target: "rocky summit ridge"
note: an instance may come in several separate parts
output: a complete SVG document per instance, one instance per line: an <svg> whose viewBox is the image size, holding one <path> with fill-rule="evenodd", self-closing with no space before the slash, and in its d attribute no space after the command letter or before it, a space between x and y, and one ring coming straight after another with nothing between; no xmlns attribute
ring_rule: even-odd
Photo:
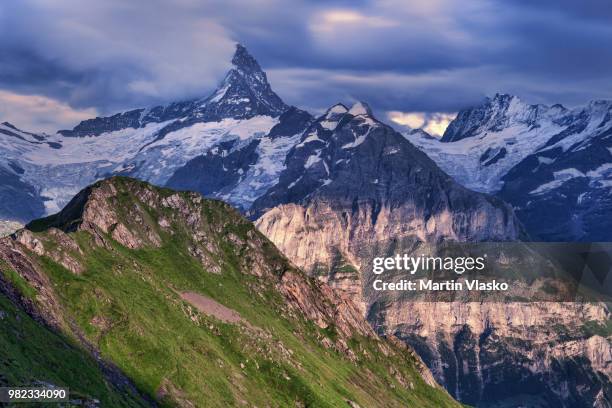
<svg viewBox="0 0 612 408"><path fill-rule="evenodd" d="M533 240L550 241L608 241L612 239L609 213L612 209L612 101L598 100L571 109L558 105L529 104L512 95L498 94L479 105L462 110L450 124L440 140L420 134L406 134L407 139L418 146L458 182L469 188L494 194L512 205Z"/></svg>
<svg viewBox="0 0 612 408"><path fill-rule="evenodd" d="M208 97L200 98L147 108L136 109L108 117L100 117L83 121L71 130L60 130L60 134L71 137L97 136L110 131L115 131L127 128L139 128L151 123L159 123L181 118L184 126L199 122L217 121L225 118L244 119L259 115L278 116L289 108L271 88L266 75L257 62L243 45L237 44L236 49L231 61L232 65L223 80L214 92ZM171 127L164 131L178 130L180 124L176 123Z"/></svg>
<svg viewBox="0 0 612 408"><path fill-rule="evenodd" d="M124 247L146 257L146 270L167 271L168 261L180 265L194 276L163 277L182 286L191 278L205 276L182 261L192 259L215 276L226 265L243 270L232 261L219 264L219 257L225 259L225 244L209 249L203 242L173 247L174 253L155 253L167 249L168 234L178 238L202 232L180 223L178 234L166 216L150 218L150 206L136 196L136 207L122 214L122 200L135 198L124 190L94 198L108 187L97 187L65 206L83 188L99 179L123 175L223 200L250 216L291 261L356 302L360 315L366 316L379 334L399 337L416 348L438 379L456 397L473 404L497 403L535 383L531 393L553 404L564 399L574 404L601 405L610 399L601 372L608 370L609 314L607 308L564 305L547 309L536 305L414 305L400 300L367 298L362 272L373 254L413 251L421 245L437 246L447 241L503 241L521 239L574 240L609 239L610 152L610 104L600 100L572 110L558 105L530 105L511 95L498 95L460 113L441 142L420 131L401 135L377 119L365 103L332 105L320 118L283 103L271 89L264 71L243 46L237 46L231 69L211 96L84 121L72 130L53 135L36 135L7 124L0 125L0 218L28 221L49 214L61 214L35 223L10 242L43 262L53 262L76 276L101 276L98 286L69 281L70 290L98 296L87 305L111 304L109 312L81 324L93 331L98 342L120 340L107 336L127 309L116 292L109 302L107 275L88 273L101 263L114 264L113 274L120 276L133 259L122 257ZM146 384L148 392L180 399L183 392L177 377ZM222 288L236 282L207 280L197 289ZM255 319L244 305L229 305L249 322ZM325 329L333 350L343 350L333 339L336 331L329 326ZM206 230L221 241L233 246L232 236ZM168 204L155 203L155 213L175 210ZM146 281L151 276L131 267L132 275ZM294 288L285 293L305 304ZM240 379L245 373L232 370L222 372ZM143 321L136 321L134 333L142 332ZM94 243L92 247L82 247L83 236ZM126 262L120 265L112 261L116 256ZM431 310L447 318L433 318ZM53 280L73 275L55 274ZM591 378L590 388L580 381ZM69 250L50 251L58 245ZM162 293L173 300L176 293ZM210 298L197 304L210 304Z"/></svg>

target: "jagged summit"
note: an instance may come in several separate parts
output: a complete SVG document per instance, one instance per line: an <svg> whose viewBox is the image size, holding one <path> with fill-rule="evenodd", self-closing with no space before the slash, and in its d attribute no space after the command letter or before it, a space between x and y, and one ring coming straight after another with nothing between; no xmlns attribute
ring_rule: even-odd
<svg viewBox="0 0 612 408"><path fill-rule="evenodd" d="M258 115L279 116L289 108L271 88L266 75L258 63L242 44L237 44L232 61L233 66L215 92L209 97L204 100L202 115L210 119L217 120L223 118L244 118Z"/></svg>
<svg viewBox="0 0 612 408"><path fill-rule="evenodd" d="M485 98L482 104L460 111L456 118L450 123L441 139L442 142L453 142L485 132L496 132L513 124L525 124L532 126L536 124L539 118L545 115L555 114L558 110L544 105L530 105L522 101L519 97L508 94L498 94L491 98Z"/></svg>
<svg viewBox="0 0 612 408"><path fill-rule="evenodd" d="M374 117L370 108L365 102L355 102L350 108L341 103L337 103L328 108L323 115L319 116L315 123L319 125L324 129L333 132L339 130L339 128L347 126L353 126L358 124L363 125L376 125L377 121ZM321 135L318 137L325 139L329 138L331 136L329 135ZM308 133L318 132L316 128L312 128Z"/></svg>
<svg viewBox="0 0 612 408"><path fill-rule="evenodd" d="M348 112L350 114L354 116L373 116L372 111L368 104L364 102L360 101L357 102L353 104L353 105Z"/></svg>
<svg viewBox="0 0 612 408"><path fill-rule="evenodd" d="M240 69L245 72L263 72L260 66L256 60L241 43L236 44L236 49L232 59L232 64L236 67Z"/></svg>
<svg viewBox="0 0 612 408"><path fill-rule="evenodd" d="M485 100L481 105L462 111L450 125L441 141L407 134L408 138L416 143L444 170L463 185L474 190L497 194L512 205L533 239L548 241L608 241L610 237L609 213L612 203L609 186L612 175L609 164L612 160L610 136L612 125L612 102L604 100L595 100L581 106L569 108L559 105L529 104L512 95L499 94Z"/></svg>
<svg viewBox="0 0 612 408"><path fill-rule="evenodd" d="M338 103L330 107L323 115L319 117L318 122L323 128L332 131L336 129L336 127L342 123L342 126L346 125L353 119L362 124L374 125L376 121L374 117L371 109L367 103L359 101L355 103L349 108L342 103ZM346 120L342 120L346 117Z"/></svg>
<svg viewBox="0 0 612 408"><path fill-rule="evenodd" d="M355 213L360 204L364 214L371 210L376 214L382 209L419 208L423 211L422 218L416 217L421 222L436 213L435 217L441 217L448 207L458 219L466 214L470 217L482 216L478 227L469 226L455 230L449 229L424 228L424 232L419 239L444 237L454 239L467 237L478 240L488 239L495 240L513 239L520 234L520 227L511 210L502 203L466 190L455 183L428 158L394 129L371 116L372 112L364 102L358 102L345 112L342 105L335 105L304 132L299 143L287 153L286 167L279 177L279 182L254 202L248 214L257 219L273 208L287 204L299 204L307 207L319 203L331 203L335 206L348 208L348 213ZM401 219L414 218L402 213Z"/></svg>
<svg viewBox="0 0 612 408"><path fill-rule="evenodd" d="M329 108L326 112L324 116L327 116L331 114L340 114L347 113L349 109L343 104L341 103L337 103Z"/></svg>
<svg viewBox="0 0 612 408"><path fill-rule="evenodd" d="M528 104L515 95L497 93L492 98L488 97L479 105L462 110L447 128L441 140L443 142L455 142L466 138L498 132L516 126L525 126L531 129L539 128L544 123L550 123L556 126L566 126L570 124L574 124L579 127L578 123L586 123L589 119L604 115L612 108L612 100L594 100L581 107L569 109L560 104L555 104L551 106L542 104Z"/></svg>
<svg viewBox="0 0 612 408"><path fill-rule="evenodd" d="M232 60L232 66L211 96L157 106L146 109L136 109L105 117L98 117L83 121L71 130L59 130L60 135L72 137L97 136L106 133L128 128L136 129L151 123L159 123L174 120L179 120L169 125L159 132L162 139L167 133L198 122L206 122L219 121L225 119L248 119L259 115L264 116L278 117L289 108L272 89L267 79L266 73L262 69L259 64L243 45L237 44Z"/></svg>
<svg viewBox="0 0 612 408"><path fill-rule="evenodd" d="M335 129L338 124L344 115L347 114L349 109L345 105L338 103L328 109L322 116L318 118L318 122L324 129L331 130Z"/></svg>

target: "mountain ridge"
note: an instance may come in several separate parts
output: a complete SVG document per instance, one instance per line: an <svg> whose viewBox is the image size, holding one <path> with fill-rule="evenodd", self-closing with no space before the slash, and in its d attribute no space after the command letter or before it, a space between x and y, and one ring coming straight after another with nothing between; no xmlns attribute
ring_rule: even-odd
<svg viewBox="0 0 612 408"><path fill-rule="evenodd" d="M492 99L487 99L482 105L462 111L450 125L441 140L406 134L405 136L435 160L437 164L458 181L469 188L497 195L514 206L533 239L549 241L608 241L612 239L608 214L612 207L612 193L610 189L612 154L612 101L599 100L571 109L560 106L529 105L510 95L498 95Z"/></svg>
<svg viewBox="0 0 612 408"><path fill-rule="evenodd" d="M61 213L70 198L95 180L124 175L203 194L228 202L257 220L258 227L298 265L358 304L360 316L367 316L380 335L399 335L404 342L417 346L438 378L456 397L478 402L484 389L504 392L523 385L515 379L531 373L518 364L506 364L503 355L474 347L482 336L484 346L508 348L519 362L529 353L530 336L542 335L529 330L529 319L507 325L508 317L535 314L546 342L554 340L546 330L557 322L570 325L574 316L592 315L594 320L608 318L601 309L554 308L544 313L536 308L459 305L437 309L445 318L434 321L426 304L411 309L404 303L369 302L364 297L362 271L371 255L414 250L421 245L435 245L448 240L502 241L522 238L523 228L513 208L489 193L498 193L504 184L515 189L506 200L526 197L515 192L535 192L523 203L513 202L519 215L541 186L560 193L549 198L564 207L563 194L577 203L591 182L602 188L609 179L606 168L599 171L586 160L572 163L576 154L606 160L608 146L605 105L594 101L590 109L569 111L561 106L542 107L522 103L509 96L498 95L495 109L465 116L466 126L457 126L455 142L418 141L419 131L404 138L374 117L367 104L359 103L349 107L337 103L317 118L292 106L276 116L282 109L272 96L260 115L255 115L252 88L239 72L230 70L217 90L207 98L215 100L210 111L196 101L145 112L119 114L115 125L102 124L99 136L46 135L40 140L25 132L4 129L20 137L0 133L0 172L5 172L10 183L0 186L2 204L11 204L2 214L18 214L27 221L45 214ZM168 220L152 223L139 198L133 218L138 225L118 222L123 217L102 206L88 214L89 222L71 222L80 217L66 216L66 222L53 218L31 224L30 229L16 235L20 245L49 259L77 277L89 268L67 236L89 237L104 257L98 262L116 266L112 274L127 277L114 262L114 256L125 256L124 247L145 256L147 268L160 266L148 258L163 240ZM194 257L203 269L219 272L220 266L198 245L161 257L194 272L193 265L182 263ZM608 340L596 338L559 346L586 350L596 360L592 367L586 364L584 373L595 372ZM543 221L557 228L569 214L559 214L554 205L546 205L525 223L530 228ZM544 382L544 394L553 402L567 382L544 370L529 378ZM243 62L260 95L267 95L267 77L254 74L262 71L254 59ZM149 392L179 396L176 380L147 384ZM44 234L49 224L56 223L47 238L68 250L50 253L38 234ZM499 335L519 339L518 346L499 341L493 329L482 324L494 321L501 329ZM500 374L507 383L485 382L482 373ZM595 222L605 231L607 208L603 206ZM258 319L243 305L233 305L239 315ZM582 196L582 205L594 214L591 200L598 196ZM107 330L104 319L88 320L97 330ZM210 281L195 292L201 294L220 282ZM574 398L590 401L592 388ZM578 181L580 188L560 191L554 185L569 187ZM601 136L595 147L589 148L591 134ZM229 78L239 84L233 89L222 85ZM533 145L533 134L543 135L541 144ZM506 172L524 160L516 174ZM77 278L63 282L81 288ZM141 276L142 271L130 269L128 276ZM415 312L409 316L402 315L402 306ZM223 300L206 293L211 300L223 305ZM250 102L230 103L247 95ZM105 220L96 220L95 213L106 213ZM175 301L180 293L164 293ZM455 321L465 322L464 327L448 324ZM458 369L465 363L469 369L464 373ZM543 364L543 360L530 360L529 364ZM229 235L222 242L234 245ZM123 127L133 119L136 127ZM570 327L572 335L583 328ZM228 117L213 116L224 110ZM475 150L460 149L469 143ZM288 286L285 295L296 294ZM500 363L500 371L488 370ZM84 210L75 205L76 215ZM542 350L563 354L563 350Z"/></svg>
<svg viewBox="0 0 612 408"><path fill-rule="evenodd" d="M112 363L152 402L143 405L234 406L244 403L311 404L319 406L406 406L457 406L433 380L416 355L401 343L379 339L350 302L296 269L250 223L224 202L203 199L199 194L162 189L129 178L117 177L95 183L77 195L63 213L29 224L27 228L0 240L0 301L4 302L7 287L19 294L13 306L37 316L48 328L92 349L98 360ZM235 317L227 319L205 305L224 305ZM35 379L40 372L34 366L28 374ZM70 389L77 392L84 389L72 381ZM65 376L58 385L67 385Z"/></svg>

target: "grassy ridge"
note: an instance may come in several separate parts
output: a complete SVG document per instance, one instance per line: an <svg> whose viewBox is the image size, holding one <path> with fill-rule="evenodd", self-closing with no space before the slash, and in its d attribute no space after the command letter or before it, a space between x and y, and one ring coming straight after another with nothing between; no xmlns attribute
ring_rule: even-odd
<svg viewBox="0 0 612 408"><path fill-rule="evenodd" d="M84 253L70 253L86 267L84 273L78 276L44 255L38 261L52 282L53 288L68 316L100 351L103 358L116 364L136 385L141 391L158 399L163 406L194 405L199 407L256 406L275 406L344 407L350 399L363 407L393 406L444 407L459 406L443 390L427 386L416 371L414 357L388 343L382 349L380 341L362 336L354 336L347 345L356 358L349 359L346 353L322 346L322 342L335 343L337 335L333 326L322 329L293 312L288 308L273 279L263 279L246 273L242 254L237 252L229 237L236 236L246 241L252 227L221 203L206 200L202 205L202 215L213 228L207 232L221 251L215 255L224 268L219 275L206 270L188 251L191 238L184 224L174 221L170 232L157 227L155 232L162 238L162 246L128 249L106 236L109 247L95 245L89 232L70 233ZM209 297L239 313L247 323L228 324L201 313L180 298L179 291L193 291ZM123 209L135 203L147 210L146 225L156 225L160 217L171 217L170 210L146 207L126 187L117 197ZM36 234L48 248L55 246L53 235L43 231ZM266 243L262 249L267 259L281 259L276 249ZM86 392L112 399L113 393L93 385ZM11 350L9 354L20 354L20 350ZM101 378L94 372L91 379Z"/></svg>

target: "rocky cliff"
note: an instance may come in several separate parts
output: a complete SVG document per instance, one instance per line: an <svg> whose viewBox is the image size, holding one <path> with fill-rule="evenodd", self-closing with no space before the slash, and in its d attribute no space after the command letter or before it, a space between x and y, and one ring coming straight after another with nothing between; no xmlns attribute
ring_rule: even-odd
<svg viewBox="0 0 612 408"><path fill-rule="evenodd" d="M274 227L261 230L286 251L298 265L303 265L329 285L352 298L379 335L397 337L413 347L432 371L435 377L454 397L467 404L481 407L514 406L571 407L610 407L612 402L612 354L611 314L608 305L601 303L535 302L525 293L519 294L522 300L511 302L499 300L472 302L422 301L408 297L385 295L372 291L371 261L374 256L391 256L404 253L418 255L425 251L409 239L371 241L356 233L365 229L346 227L342 219L328 207L317 206L306 209L290 203L273 210L267 216L274 216ZM507 258L507 265L522 265L519 259ZM527 267L516 272L522 275L535 272Z"/></svg>
<svg viewBox="0 0 612 408"><path fill-rule="evenodd" d="M610 310L605 304L558 302L516 302L508 303L486 302L417 302L396 300L392 302L374 303L369 310L369 319L380 334L395 335L414 347L433 372L437 380L444 384L453 396L465 403L477 406L608 407L612 405L612 342L610 328Z"/></svg>

